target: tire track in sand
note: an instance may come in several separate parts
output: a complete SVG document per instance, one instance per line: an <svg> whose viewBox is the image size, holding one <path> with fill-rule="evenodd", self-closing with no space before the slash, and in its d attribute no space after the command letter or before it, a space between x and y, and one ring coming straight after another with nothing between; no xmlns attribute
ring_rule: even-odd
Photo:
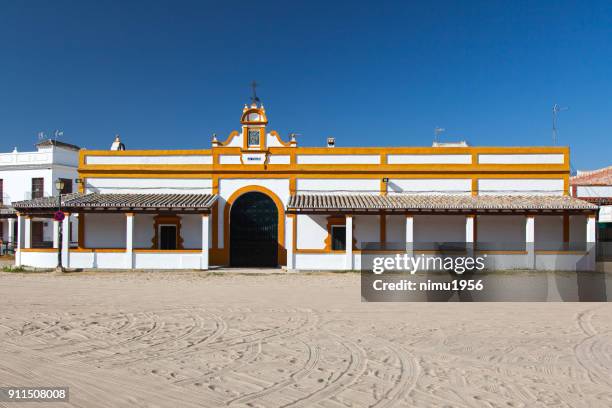
<svg viewBox="0 0 612 408"><path fill-rule="evenodd" d="M599 306L579 313L575 317L578 327L588 336L574 347L574 351L576 358L581 366L586 370L592 382L602 385L612 387L612 336L610 332L600 333L596 330L592 323L592 319L597 309L603 306Z"/></svg>
<svg viewBox="0 0 612 408"><path fill-rule="evenodd" d="M346 368L332 381L323 387L287 404L282 405L281 408L292 407L310 407L319 402L337 394L342 390L347 388L354 383L364 374L368 360L365 350L356 343L345 337L341 337L325 330L326 333L332 337L336 338L336 341L349 351L350 355L350 361Z"/></svg>

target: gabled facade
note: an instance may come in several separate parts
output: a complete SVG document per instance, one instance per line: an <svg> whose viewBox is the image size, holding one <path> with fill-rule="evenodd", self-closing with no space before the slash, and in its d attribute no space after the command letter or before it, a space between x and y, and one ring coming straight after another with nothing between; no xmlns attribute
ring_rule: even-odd
<svg viewBox="0 0 612 408"><path fill-rule="evenodd" d="M293 136L286 140L268 126L268 116L262 104L244 106L239 128L222 141L214 137L209 150L136 150L114 151L81 150L78 175L83 181L80 201L67 202L70 211L79 213L79 247L66 255L71 267L160 268L201 268L211 265L256 266L285 266L289 269L359 269L361 251L384 250L401 244L423 253L436 254L435 242L467 242L472 250L490 253L492 268L587 268L578 261L587 255L586 242L591 240L591 221L597 207L569 197L569 151L568 147L300 147ZM130 204L103 208L90 203L92 194L175 194L178 199L187 195L214 195L215 201L207 208L181 207L170 201L166 207L149 208ZM572 249L571 242L580 243L581 249ZM106 253L118 253L122 256L106 257Z"/></svg>

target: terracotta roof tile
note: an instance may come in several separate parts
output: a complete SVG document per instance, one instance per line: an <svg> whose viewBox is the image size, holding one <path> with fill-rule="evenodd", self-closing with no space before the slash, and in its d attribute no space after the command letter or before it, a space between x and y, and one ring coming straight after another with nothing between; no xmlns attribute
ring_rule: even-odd
<svg viewBox="0 0 612 408"><path fill-rule="evenodd" d="M570 185L612 185L612 166L588 172L584 172L579 175L570 178Z"/></svg>
<svg viewBox="0 0 612 408"><path fill-rule="evenodd" d="M597 206L577 198L566 196L512 196L492 195L476 196L454 195L390 195L384 196L371 194L367 195L338 195L299 194L291 196L287 208L289 210L371 210L381 209L390 210L525 210L596 210Z"/></svg>
<svg viewBox="0 0 612 408"><path fill-rule="evenodd" d="M210 209L218 197L212 194L113 194L91 193L87 194L75 193L62 196L62 207L66 209L92 208L107 209L125 209L141 208L146 209L161 208L184 209ZM13 203L13 207L18 210L23 209L51 209L57 207L57 197L47 197L45 198L37 199Z"/></svg>

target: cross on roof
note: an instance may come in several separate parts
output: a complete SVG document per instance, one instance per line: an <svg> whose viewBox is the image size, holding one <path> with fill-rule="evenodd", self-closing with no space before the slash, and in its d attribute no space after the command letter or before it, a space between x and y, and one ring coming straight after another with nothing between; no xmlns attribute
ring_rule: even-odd
<svg viewBox="0 0 612 408"><path fill-rule="evenodd" d="M251 98L251 102L254 103L260 102L260 99L257 97L256 92L256 87L260 84L257 84L255 80L251 84L252 89L253 91L253 95Z"/></svg>

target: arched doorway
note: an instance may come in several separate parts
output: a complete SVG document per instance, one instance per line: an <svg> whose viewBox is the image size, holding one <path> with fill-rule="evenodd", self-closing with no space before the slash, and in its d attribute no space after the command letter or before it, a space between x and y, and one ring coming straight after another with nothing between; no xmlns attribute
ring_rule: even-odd
<svg viewBox="0 0 612 408"><path fill-rule="evenodd" d="M278 266L278 211L275 203L270 197L263 193L254 191L246 193L237 198L231 206L230 213L230 265L246 267L261 266Z"/></svg>

